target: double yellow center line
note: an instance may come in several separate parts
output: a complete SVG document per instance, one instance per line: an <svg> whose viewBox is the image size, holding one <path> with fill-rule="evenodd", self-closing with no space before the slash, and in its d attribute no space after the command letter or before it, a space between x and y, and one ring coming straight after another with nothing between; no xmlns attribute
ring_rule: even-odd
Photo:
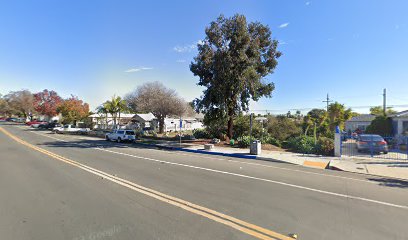
<svg viewBox="0 0 408 240"><path fill-rule="evenodd" d="M60 161L66 163L103 178L127 188L138 192L161 201L183 209L187 211L207 218L235 229L259 239L270 240L274 239L285 240L294 240L292 238L258 226L233 217L199 205L165 194L143 186L134 183L110 174L69 159L31 144L15 136L3 128L0 127L0 131L17 142Z"/></svg>

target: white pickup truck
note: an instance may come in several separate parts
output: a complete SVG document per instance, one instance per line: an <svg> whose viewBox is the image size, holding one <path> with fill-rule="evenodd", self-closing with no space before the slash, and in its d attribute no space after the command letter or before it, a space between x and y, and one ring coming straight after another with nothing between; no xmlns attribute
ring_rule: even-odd
<svg viewBox="0 0 408 240"><path fill-rule="evenodd" d="M59 127L53 128L53 132L62 134L65 133L73 133L84 134L91 130L88 128L78 128L73 125L69 124L66 124L66 125Z"/></svg>
<svg viewBox="0 0 408 240"><path fill-rule="evenodd" d="M108 141L114 140L112 141L117 141L118 143L124 141L132 142L135 141L135 132L132 130L114 130L111 132L106 134L104 138Z"/></svg>

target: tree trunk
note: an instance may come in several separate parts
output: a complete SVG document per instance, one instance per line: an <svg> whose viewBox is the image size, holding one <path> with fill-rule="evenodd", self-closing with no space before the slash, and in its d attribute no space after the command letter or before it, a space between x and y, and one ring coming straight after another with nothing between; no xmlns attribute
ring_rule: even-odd
<svg viewBox="0 0 408 240"><path fill-rule="evenodd" d="M231 115L230 114L228 122L228 126L227 135L229 139L232 139L233 135L233 116Z"/></svg>
<svg viewBox="0 0 408 240"><path fill-rule="evenodd" d="M119 110L118 117L118 124L120 128L120 112Z"/></svg>
<svg viewBox="0 0 408 240"><path fill-rule="evenodd" d="M164 131L164 117L160 117L159 120L159 133L161 133L161 135Z"/></svg>

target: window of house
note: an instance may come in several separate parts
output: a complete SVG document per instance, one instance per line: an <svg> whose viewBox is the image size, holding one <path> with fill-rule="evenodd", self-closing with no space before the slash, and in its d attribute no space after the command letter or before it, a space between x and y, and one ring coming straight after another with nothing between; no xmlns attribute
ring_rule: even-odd
<svg viewBox="0 0 408 240"><path fill-rule="evenodd" d="M403 120L402 125L403 128L402 133L405 134L403 133L408 134L408 121L404 121Z"/></svg>

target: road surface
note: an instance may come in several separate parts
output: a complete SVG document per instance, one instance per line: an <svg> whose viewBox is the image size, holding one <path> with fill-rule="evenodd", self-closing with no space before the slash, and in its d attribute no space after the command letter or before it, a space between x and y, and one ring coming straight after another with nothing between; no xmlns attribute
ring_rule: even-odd
<svg viewBox="0 0 408 240"><path fill-rule="evenodd" d="M408 239L408 183L404 181L350 173L307 168L288 164L145 148L132 144L119 144L85 136L59 135L33 130L25 126L0 123L0 239L24 240L65 239L73 240L102 239L284 239L291 234L297 234L299 239L372 239Z"/></svg>

